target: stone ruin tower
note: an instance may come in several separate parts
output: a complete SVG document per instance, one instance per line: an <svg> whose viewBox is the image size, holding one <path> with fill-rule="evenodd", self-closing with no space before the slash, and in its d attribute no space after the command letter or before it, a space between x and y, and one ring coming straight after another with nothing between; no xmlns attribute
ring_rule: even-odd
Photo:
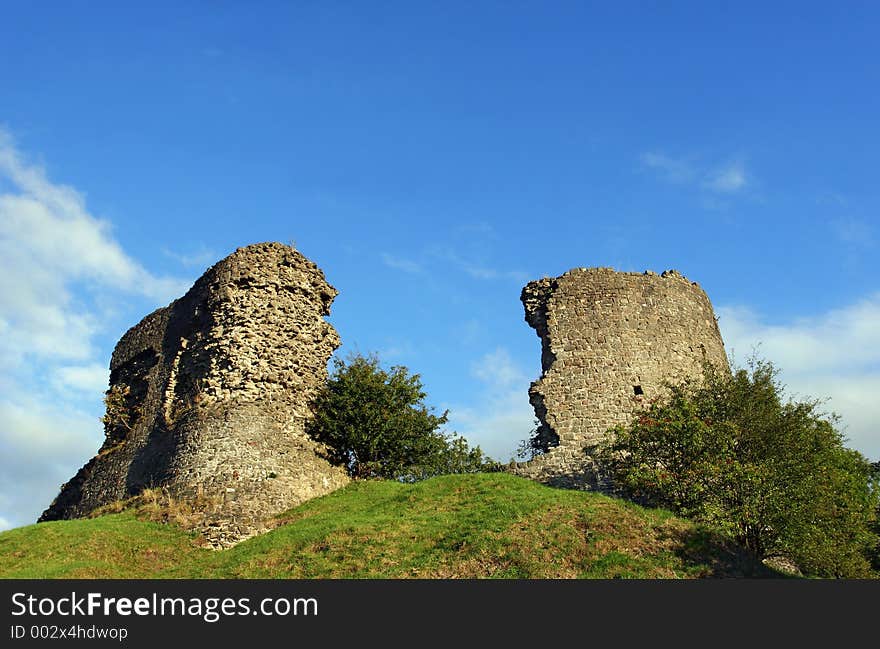
<svg viewBox="0 0 880 649"><path fill-rule="evenodd" d="M588 456L589 448L604 440L610 427L629 423L637 409L648 399L663 394L663 382L701 376L704 360L728 370L728 363L713 309L704 290L675 271L635 273L617 272L609 268L577 268L557 277L531 281L521 293L527 323L536 330L542 344L542 376L530 386L529 397L540 423L537 433L542 440L559 444L540 457L511 467L514 473L559 486L596 487L595 467Z"/></svg>
<svg viewBox="0 0 880 649"><path fill-rule="evenodd" d="M110 392L119 395L118 405L105 416L105 440L99 451L61 490L39 521L81 517L100 506L135 495L149 487L164 487L175 496L213 502L214 521L208 524L217 546L257 533L267 517L348 483L345 471L327 462L320 446L307 437L303 426L311 414L310 403L327 378L326 362L340 341L335 329L324 320L337 293L317 266L293 248L275 242L242 247L207 270L184 296L147 316L125 334L117 344L110 363Z"/></svg>

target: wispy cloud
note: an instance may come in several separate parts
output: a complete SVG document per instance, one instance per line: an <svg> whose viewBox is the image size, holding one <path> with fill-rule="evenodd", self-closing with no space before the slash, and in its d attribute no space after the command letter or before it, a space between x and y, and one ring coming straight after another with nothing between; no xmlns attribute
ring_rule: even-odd
<svg viewBox="0 0 880 649"><path fill-rule="evenodd" d="M42 168L25 163L6 132L0 132L0 172L14 189L0 196L0 243L6 261L4 270L11 270L11 258L26 262L26 270L31 271L38 260L41 270L37 281L47 282L53 280L63 285L67 281L88 280L106 287L131 292L161 301L177 294L181 287L180 281L172 278L154 276L126 254L112 236L110 224L89 214L82 196L74 188L49 182Z"/></svg>
<svg viewBox="0 0 880 649"><path fill-rule="evenodd" d="M529 274L523 271L498 268L464 256L450 246L436 246L427 249L420 254L417 259L396 256L386 252L381 253L381 261L386 266L410 274L418 274L441 267L452 268L464 273L473 279L485 281L492 280L507 280L523 283L529 279Z"/></svg>
<svg viewBox="0 0 880 649"><path fill-rule="evenodd" d="M478 444L490 456L504 463L513 457L520 442L528 437L534 427L534 412L528 400L529 379L513 360L507 349L500 347L486 354L473 364L471 374L479 380L483 387L474 400L480 406L451 406L449 426L466 437L473 444Z"/></svg>
<svg viewBox="0 0 880 649"><path fill-rule="evenodd" d="M838 192L832 191L825 191L818 194L815 199L817 204L825 206L832 206L836 208L844 208L849 206L850 201L846 196Z"/></svg>
<svg viewBox="0 0 880 649"><path fill-rule="evenodd" d="M743 160L735 160L720 164L710 164L688 159L673 157L661 152L653 151L640 154L639 159L642 167L656 174L665 182L698 188L705 192L729 195L744 191L751 183L751 178Z"/></svg>
<svg viewBox="0 0 880 649"><path fill-rule="evenodd" d="M394 269L413 274L421 273L423 269L422 264L412 260L394 256L387 253L382 253L381 256L382 262L387 266Z"/></svg>
<svg viewBox="0 0 880 649"><path fill-rule="evenodd" d="M58 493L61 484L68 480L83 463L96 452L102 437L97 417L69 401L55 403L56 392L40 390L36 396L19 391L5 394L0 402L0 515L10 527L32 524Z"/></svg>
<svg viewBox="0 0 880 649"><path fill-rule="evenodd" d="M168 257L175 260L185 267L203 270L207 268L219 258L217 254L203 245L198 248L187 252L176 252L166 248L162 248L162 253Z"/></svg>
<svg viewBox="0 0 880 649"><path fill-rule="evenodd" d="M676 183L686 183L691 182L697 178L697 173L692 164L682 159L674 158L659 152L645 152L640 155L640 161L642 165L659 173L667 182Z"/></svg>
<svg viewBox="0 0 880 649"><path fill-rule="evenodd" d="M754 349L782 370L782 377L792 395L829 398L828 408L840 414L851 445L874 459L880 458L880 399L880 347L876 344L880 336L880 292L842 308L780 324L769 324L757 313L745 307L723 307L718 309L719 323L727 347L741 363Z"/></svg>
<svg viewBox="0 0 880 649"><path fill-rule="evenodd" d="M509 389L518 385L526 380L524 373L517 367L509 353L505 348L500 347L492 352L485 354L472 368L472 374L494 392L505 392Z"/></svg>
<svg viewBox="0 0 880 649"><path fill-rule="evenodd" d="M490 330L486 323L477 318L471 318L457 324L457 337L464 343L469 344L475 343L487 337L490 332Z"/></svg>
<svg viewBox="0 0 880 649"><path fill-rule="evenodd" d="M91 340L100 328L101 314L83 304L89 291L113 291L138 295L159 303L168 301L185 290L185 284L178 279L154 276L126 254L112 236L110 224L89 214L82 196L72 187L51 183L41 168L25 162L7 133L0 131L0 175L10 189L0 195L0 334L0 358L5 364L16 363L25 355L56 359L85 359L92 353ZM74 285L83 290L74 293Z"/></svg>
<svg viewBox="0 0 880 649"><path fill-rule="evenodd" d="M831 221L832 232L840 242L852 248L869 248L874 246L876 242L876 232L874 227L866 221L850 217L843 217Z"/></svg>
<svg viewBox="0 0 880 649"><path fill-rule="evenodd" d="M748 183L748 179L743 162L733 162L709 172L704 183L705 187L712 191L726 194L738 192L746 187Z"/></svg>
<svg viewBox="0 0 880 649"><path fill-rule="evenodd" d="M467 236L482 237L482 238L497 239L498 237L498 233L494 226L484 221L477 221L469 223L458 224L455 229L458 232Z"/></svg>
<svg viewBox="0 0 880 649"><path fill-rule="evenodd" d="M98 395L105 391L109 384L109 371L106 366L96 363L86 365L72 366L63 366L55 368L51 380L56 390L80 392L89 395Z"/></svg>
<svg viewBox="0 0 880 649"><path fill-rule="evenodd" d="M529 280L529 274L523 271L497 268L485 265L462 256L450 248L436 248L432 252L435 257L465 273L472 278L480 280L511 280L521 284Z"/></svg>
<svg viewBox="0 0 880 649"><path fill-rule="evenodd" d="M0 515L10 526L32 522L54 495L60 482L67 479L97 448L102 436L99 418L102 394L107 384L106 358L101 358L95 342L113 317L109 306L133 299L151 306L163 305L184 292L188 284L176 278L153 275L124 251L113 236L110 224L89 213L82 195L74 188L51 181L41 167L27 162L6 131L0 130L0 367Z"/></svg>
<svg viewBox="0 0 880 649"><path fill-rule="evenodd" d="M406 360L413 357L417 352L416 347L410 340L404 340L399 339L395 340L388 340L385 345L381 346L376 353L383 362L397 362Z"/></svg>

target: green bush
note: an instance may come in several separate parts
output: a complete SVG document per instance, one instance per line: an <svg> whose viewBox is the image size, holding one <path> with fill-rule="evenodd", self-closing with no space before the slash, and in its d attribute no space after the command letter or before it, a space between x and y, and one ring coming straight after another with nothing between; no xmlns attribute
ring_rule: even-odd
<svg viewBox="0 0 880 649"><path fill-rule="evenodd" d="M361 478L380 478L414 481L441 474L478 472L497 469L497 464L485 456L479 447L470 448L461 436L446 433L440 429L447 422L448 411L437 417L424 403L425 394L418 374L410 374L405 366L393 366L387 371L382 368L377 357L355 354L345 360L334 358L334 367L326 385L315 400L315 415L306 429L312 438L327 445L333 461L346 467L351 476Z"/></svg>
<svg viewBox="0 0 880 649"><path fill-rule="evenodd" d="M537 419L533 422L535 426L530 433L529 437L521 441L517 448L516 455L519 459L529 461L547 453L550 449L559 445L559 438L550 427L542 424Z"/></svg>
<svg viewBox="0 0 880 649"><path fill-rule="evenodd" d="M873 531L876 536L876 541L873 550L870 554L870 558L873 569L880 575L880 504L878 502L875 519L873 525ZM880 493L880 461L876 461L872 466L872 483L875 493Z"/></svg>
<svg viewBox="0 0 880 649"><path fill-rule="evenodd" d="M844 440L835 427L836 418L822 415L819 401L783 401L777 370L768 362L753 359L748 369L737 369L729 375L707 365L702 380L670 385L668 398L651 402L628 427L615 428L611 443L599 452L599 459L615 485L628 496L641 502L658 505L714 525L752 551L760 559L783 557L793 560L808 575L843 577L871 576L871 554L876 551L877 488L871 477L871 464L859 453L844 446Z"/></svg>

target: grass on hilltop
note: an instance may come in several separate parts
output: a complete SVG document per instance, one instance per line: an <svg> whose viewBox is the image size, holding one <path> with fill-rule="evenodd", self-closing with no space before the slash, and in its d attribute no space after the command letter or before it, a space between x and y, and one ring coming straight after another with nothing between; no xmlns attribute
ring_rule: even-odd
<svg viewBox="0 0 880 649"><path fill-rule="evenodd" d="M360 481L279 515L277 528L222 552L201 548L195 535L174 525L149 521L137 508L89 519L42 523L0 533L0 578L653 578L752 577L776 575L728 541L706 529L663 510L645 508L599 494L553 489L516 476L495 473L443 476L412 484L384 481Z"/></svg>

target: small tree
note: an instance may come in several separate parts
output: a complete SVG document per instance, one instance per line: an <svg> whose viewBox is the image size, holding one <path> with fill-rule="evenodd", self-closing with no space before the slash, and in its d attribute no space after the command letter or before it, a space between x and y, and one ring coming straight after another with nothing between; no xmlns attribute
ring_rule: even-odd
<svg viewBox="0 0 880 649"><path fill-rule="evenodd" d="M122 442L133 429L132 420L133 410L130 406L130 386L115 384L106 391L104 396L105 412L101 419L104 426L107 443L116 444Z"/></svg>
<svg viewBox="0 0 880 649"><path fill-rule="evenodd" d="M630 426L615 429L612 442L600 452L600 460L618 487L628 496L711 523L742 543L760 559L783 556L793 560L807 573L825 576L849 577L870 575L869 555L877 539L871 528L876 515L877 493L871 486L870 465L860 454L843 446L843 438L834 426L836 418L822 416L818 401L784 402L776 370L769 362L753 360L748 371L741 368L728 375L707 365L702 381L669 386L669 398L652 401Z"/></svg>
<svg viewBox="0 0 880 649"><path fill-rule="evenodd" d="M873 491L878 502L876 510L876 514L873 526L873 531L876 537L876 541L873 550L870 554L871 563L874 570L880 575L880 460L872 464L871 474Z"/></svg>
<svg viewBox="0 0 880 649"><path fill-rule="evenodd" d="M559 442L558 436L548 427L535 420L534 422L535 428L533 428L528 437L520 442L516 452L517 457L523 460L529 461L547 453L552 448L558 446Z"/></svg>
<svg viewBox="0 0 880 649"><path fill-rule="evenodd" d="M412 481L444 473L462 473L494 469L495 464L486 458L479 447L469 448L464 438L443 432L440 427L447 422L448 412L436 416L424 402L425 394L418 374L410 374L405 366L394 366L388 371L382 369L377 357L355 354L344 360L337 358L333 361L334 368L325 387L315 400L315 416L308 426L308 432L314 439L327 445L334 461L344 466L353 477L366 478L374 477Z"/></svg>
<svg viewBox="0 0 880 649"><path fill-rule="evenodd" d="M105 405L105 412L100 421L110 428L121 427L128 431L132 430L127 401L130 394L130 387L117 384L110 387L106 392L103 400Z"/></svg>

